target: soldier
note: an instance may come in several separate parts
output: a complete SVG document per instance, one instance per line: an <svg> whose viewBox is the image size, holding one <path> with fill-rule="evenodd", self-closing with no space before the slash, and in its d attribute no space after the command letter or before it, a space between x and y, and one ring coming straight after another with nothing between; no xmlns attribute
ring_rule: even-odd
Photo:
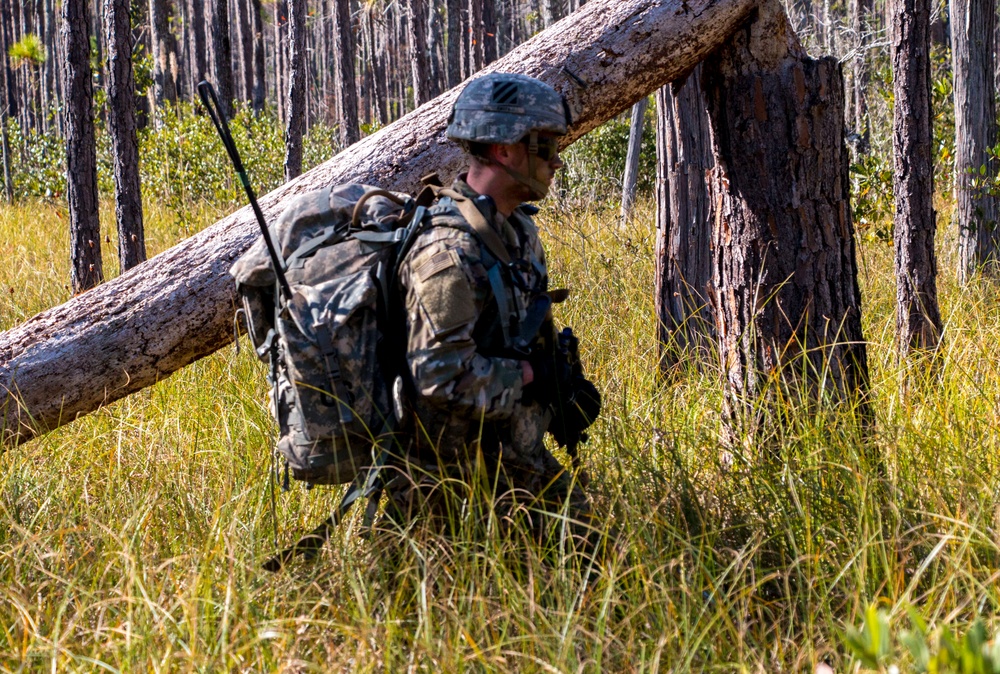
<svg viewBox="0 0 1000 674"><path fill-rule="evenodd" d="M469 157L469 167L431 209L431 220L400 266L407 318L407 359L413 386L411 397L415 432L404 468L387 485L391 499L390 518L405 523L423 514L447 528L455 526L480 486L486 489L505 521L516 512L524 513L538 537L554 533L550 523L568 520L550 514L569 513L570 533L587 543L594 540L590 503L575 477L543 446L543 435L561 413L559 428L579 434L599 412L600 396L578 369L568 387L552 345L555 335L549 310L545 256L532 216L538 209L525 203L545 198L556 171L564 165L558 154L558 141L567 131L570 111L563 98L547 84L523 75L493 73L472 81L457 98L446 134L462 145ZM572 412L560 413L575 397ZM565 432L552 431L565 443Z"/></svg>

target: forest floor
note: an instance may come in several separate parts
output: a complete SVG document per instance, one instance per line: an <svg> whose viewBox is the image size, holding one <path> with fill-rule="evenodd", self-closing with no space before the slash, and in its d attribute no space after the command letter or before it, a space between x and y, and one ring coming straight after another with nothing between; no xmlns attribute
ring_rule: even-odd
<svg viewBox="0 0 1000 674"><path fill-rule="evenodd" d="M810 671L823 660L839 672L857 669L844 635L874 605L885 611L894 634L920 615L932 629L948 624L961 633L979 615L993 633L998 623L1000 559L1000 288L988 281L956 286L950 236L940 235L939 290L946 329L936 368L899 365L894 351L894 287L891 244L872 240L859 244L860 279L876 421L873 440L863 443L849 408L817 415L790 408L776 432L780 446L769 459L750 449L725 466L719 442L721 395L718 367L685 367L667 381L658 374L653 295L653 204L643 203L633 226L619 230L617 210L567 210L547 202L540 217L555 287L568 286L574 293L556 316L579 333L587 370L605 394L605 411L582 450L597 511L619 534L617 549L589 581L565 554L492 534L447 540L426 536L387 544L359 539L357 516L336 532L316 562L298 562L274 576L259 567L275 550L268 474L270 426L264 368L249 349L226 348L152 387L0 456L0 671L674 671ZM49 204L0 208L0 331L69 298L67 215ZM282 546L327 516L337 497L329 489L294 489L276 498ZM148 209L149 252L157 253L221 214L205 208L182 226L167 213ZM887 662L909 663L905 649L892 644ZM887 466L883 479L871 468L873 447ZM114 275L113 235L103 252Z"/></svg>

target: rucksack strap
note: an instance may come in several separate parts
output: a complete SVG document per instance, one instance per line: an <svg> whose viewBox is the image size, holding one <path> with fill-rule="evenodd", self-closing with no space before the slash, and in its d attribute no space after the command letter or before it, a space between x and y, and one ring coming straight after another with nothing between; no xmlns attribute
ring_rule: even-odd
<svg viewBox="0 0 1000 674"><path fill-rule="evenodd" d="M475 204L470 200L456 191L448 188L437 189L437 194L441 197L447 197L453 200L462 215L469 223L492 255L504 265L509 266L512 260L508 250L497 231L488 223L485 217Z"/></svg>

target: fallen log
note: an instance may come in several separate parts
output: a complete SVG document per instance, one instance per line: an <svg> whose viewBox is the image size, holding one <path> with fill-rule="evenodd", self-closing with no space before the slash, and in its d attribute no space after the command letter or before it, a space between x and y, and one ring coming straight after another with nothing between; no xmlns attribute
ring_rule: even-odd
<svg viewBox="0 0 1000 674"><path fill-rule="evenodd" d="M0 335L0 444L15 445L150 385L233 341L234 286L226 270L257 236L250 209L244 208L132 270ZM686 73L724 41L755 7L755 0L594 0L485 69L523 73L542 79L566 95L576 118L566 139L567 144L633 105L638 99ZM458 87L354 145L327 162L260 199L265 216L274 219L291 196L327 185L351 181L408 191L416 189L420 176L436 169L446 178L461 168L462 156L443 136L448 115Z"/></svg>

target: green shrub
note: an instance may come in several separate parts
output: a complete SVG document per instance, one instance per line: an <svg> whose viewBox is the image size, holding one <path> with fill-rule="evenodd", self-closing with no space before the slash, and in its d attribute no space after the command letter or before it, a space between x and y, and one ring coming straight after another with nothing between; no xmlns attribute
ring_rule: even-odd
<svg viewBox="0 0 1000 674"><path fill-rule="evenodd" d="M620 201L627 154L630 128L630 112L626 112L602 125L577 141L562 154L566 167L558 178L557 187L569 200L605 203L614 203ZM650 194L655 184L656 168L655 105L651 103L647 108L640 154L639 178L637 187L640 194Z"/></svg>

